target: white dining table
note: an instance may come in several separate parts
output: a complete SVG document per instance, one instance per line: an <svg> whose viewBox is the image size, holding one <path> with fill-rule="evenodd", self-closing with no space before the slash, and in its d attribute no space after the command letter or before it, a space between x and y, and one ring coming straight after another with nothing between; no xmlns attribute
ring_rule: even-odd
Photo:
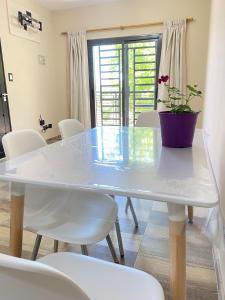
<svg viewBox="0 0 225 300"><path fill-rule="evenodd" d="M89 130L72 137L41 148L14 159L4 162L0 164L0 180L11 182L11 211L10 234L10 254L17 256L21 256L22 244L24 200L26 185L31 184L63 189L98 191L104 194L126 196L149 200L166 202L168 206L170 253L170 275L172 300L186 300L186 250L185 227L186 221L185 206L194 206L207 208L216 206L218 202L218 193L204 137L203 131L196 130L192 148L177 149L162 147L160 129L154 128L116 127L105 126Z"/></svg>

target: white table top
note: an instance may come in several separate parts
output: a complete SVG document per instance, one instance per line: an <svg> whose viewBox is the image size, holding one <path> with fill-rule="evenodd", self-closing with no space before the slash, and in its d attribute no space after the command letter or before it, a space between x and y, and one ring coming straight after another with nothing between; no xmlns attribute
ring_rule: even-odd
<svg viewBox="0 0 225 300"><path fill-rule="evenodd" d="M82 133L65 140L52 144L9 161L0 164L0 180L14 182L38 184L46 186L75 189L90 189L109 194L130 196L139 198L163 201L174 203L204 207L212 207L218 203L218 194L203 137L202 131L196 130L193 148L177 149L162 147L160 130L155 128L100 127Z"/></svg>

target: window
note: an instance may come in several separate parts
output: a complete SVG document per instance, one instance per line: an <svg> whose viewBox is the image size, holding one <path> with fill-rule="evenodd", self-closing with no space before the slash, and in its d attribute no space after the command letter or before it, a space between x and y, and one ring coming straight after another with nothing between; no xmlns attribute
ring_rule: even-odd
<svg viewBox="0 0 225 300"><path fill-rule="evenodd" d="M94 40L88 41L89 63L90 80L91 102L92 126L134 126L138 116L142 112L148 111L156 108L157 88L157 83L160 53L161 49L161 35L153 35L148 36Z"/></svg>

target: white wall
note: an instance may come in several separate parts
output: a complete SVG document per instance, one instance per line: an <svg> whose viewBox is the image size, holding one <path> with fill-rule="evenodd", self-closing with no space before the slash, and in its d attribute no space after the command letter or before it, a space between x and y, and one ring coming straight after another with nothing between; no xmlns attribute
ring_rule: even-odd
<svg viewBox="0 0 225 300"><path fill-rule="evenodd" d="M212 3L209 48L207 79L205 104L204 123L204 127L209 136L209 148L214 169L221 197L221 203L224 215L225 217L225 4L224 0L214 0Z"/></svg>
<svg viewBox="0 0 225 300"><path fill-rule="evenodd" d="M188 63L188 79L189 83L197 83L204 92L208 41L209 16L210 0L172 0L168 1L164 0L121 0L114 2L82 7L69 10L54 12L54 25L56 37L57 73L57 84L60 88L59 90L61 101L61 111L66 117L69 113L69 107L67 95L66 65L67 59L66 51L67 45L66 36L62 36L60 32L69 31L83 30L91 28L107 27L130 24L135 24L158 21L164 21L174 19L181 17L194 17L195 21L188 25L187 57ZM89 39L98 38L144 34L155 33L162 32L162 26L158 27L152 27L130 30L103 32L88 34ZM202 110L202 100L195 104L195 108ZM203 117L201 113L200 120Z"/></svg>
<svg viewBox="0 0 225 300"><path fill-rule="evenodd" d="M31 128L39 130L38 118L41 112L47 121L53 123L54 128L48 130L44 137L46 138L54 136L58 134L57 126L57 122L61 117L57 98L58 92L55 83L55 64L53 28L52 16L52 12L40 6L33 0L12 0L28 10L36 12L43 24L43 32L40 33L41 39L39 44L35 42L14 36L9 33L7 9L7 0L0 0L0 36L2 45L3 55L6 77L8 72L14 73L14 81L9 83L7 79L7 85L9 97L9 102L12 125L13 129ZM38 54L46 56L46 66L38 64Z"/></svg>
<svg viewBox="0 0 225 300"><path fill-rule="evenodd" d="M225 47L225 4L224 0L212 0L210 32L208 65L207 76L204 121L204 127L209 136L208 142L210 155L217 182L220 195L221 212L225 221L225 124ZM214 252L219 271L221 277L220 280L222 299L225 299L225 262L224 239L224 233L222 227L220 231L221 232L217 233L219 240L215 246ZM219 223L219 216L216 222Z"/></svg>

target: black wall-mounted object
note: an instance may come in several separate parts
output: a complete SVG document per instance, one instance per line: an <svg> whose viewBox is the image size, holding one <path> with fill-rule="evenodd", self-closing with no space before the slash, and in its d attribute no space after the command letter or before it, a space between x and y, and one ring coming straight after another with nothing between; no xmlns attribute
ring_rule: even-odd
<svg viewBox="0 0 225 300"><path fill-rule="evenodd" d="M20 11L18 11L18 20L20 24L25 28L23 29L27 31L28 27L30 27L37 30L42 31L42 22L37 20L32 17L32 13L28 11L25 12L27 13L23 13Z"/></svg>
<svg viewBox="0 0 225 300"><path fill-rule="evenodd" d="M52 124L51 123L49 124L45 124L45 120L41 118L43 117L41 116L40 114L39 123L42 128L42 132L46 132L47 129L52 128Z"/></svg>

